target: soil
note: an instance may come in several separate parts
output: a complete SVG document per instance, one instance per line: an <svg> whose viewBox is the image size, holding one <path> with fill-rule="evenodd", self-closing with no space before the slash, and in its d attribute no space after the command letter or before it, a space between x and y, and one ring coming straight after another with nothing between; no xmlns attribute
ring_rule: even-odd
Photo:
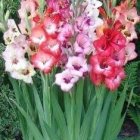
<svg viewBox="0 0 140 140"><path fill-rule="evenodd" d="M127 137L140 136L140 132L139 132L137 127L133 121L129 118L126 118L125 122L124 123L121 131L119 135L121 137Z"/></svg>

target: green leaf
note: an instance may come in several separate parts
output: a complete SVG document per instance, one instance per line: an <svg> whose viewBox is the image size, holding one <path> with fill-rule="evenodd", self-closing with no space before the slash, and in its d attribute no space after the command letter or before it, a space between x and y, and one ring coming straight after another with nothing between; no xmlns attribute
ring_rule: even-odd
<svg viewBox="0 0 140 140"><path fill-rule="evenodd" d="M108 94L104 104L103 107L99 120L97 124L96 132L94 136L90 138L93 139L98 140L102 140L103 138L104 131L106 124L107 119L109 110L112 97L112 93L108 92L110 93L106 93Z"/></svg>
<svg viewBox="0 0 140 140"><path fill-rule="evenodd" d="M113 100L110 110L110 111L107 122L104 135L104 140L112 140L116 138L120 130L124 120L125 116L125 113L122 118L121 112L122 114L122 111L126 96L126 92L128 85L128 83L126 83L124 87L124 89L122 93L119 95L118 90L117 92L116 90L115 94L118 94L118 96L120 96L117 100L116 95L113 95L115 96L114 100L115 98L115 104Z"/></svg>
<svg viewBox="0 0 140 140"><path fill-rule="evenodd" d="M69 138L67 137L68 135L68 129L67 128L65 119L64 114L60 106L56 97L57 91L55 91L54 87L53 87L51 95L52 102L53 114L56 121L59 129L60 129L61 135L61 139L65 140Z"/></svg>
<svg viewBox="0 0 140 140"><path fill-rule="evenodd" d="M37 91L36 87L33 85L32 88L33 88L33 92L35 100L35 102L38 114L39 118L39 120L41 128L44 138L44 139L48 139L47 131L46 131L44 123L46 121L44 117L43 107L42 106L40 98Z"/></svg>
<svg viewBox="0 0 140 140"><path fill-rule="evenodd" d="M38 129L34 123L31 119L29 115L24 111L22 107L21 107L13 100L12 100L15 105L16 105L18 109L25 118L29 128L30 128L31 131L34 137L34 140L44 140L44 138L43 138L41 133L40 133Z"/></svg>
<svg viewBox="0 0 140 140"><path fill-rule="evenodd" d="M92 116L93 116L96 106L96 97L94 97L91 101L87 111L84 117L84 120L83 120L80 132L80 136L79 140L87 140L88 139L89 133L91 129Z"/></svg>
<svg viewBox="0 0 140 140"><path fill-rule="evenodd" d="M75 131L74 129L76 137L75 139L78 140L79 138L80 130L81 118L82 114L83 102L83 94L84 80L80 80L77 84L76 91L74 94L75 94Z"/></svg>

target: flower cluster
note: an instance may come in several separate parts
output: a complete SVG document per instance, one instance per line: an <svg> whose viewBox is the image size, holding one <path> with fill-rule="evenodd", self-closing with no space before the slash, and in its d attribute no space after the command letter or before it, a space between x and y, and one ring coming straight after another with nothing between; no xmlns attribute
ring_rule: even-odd
<svg viewBox="0 0 140 140"><path fill-rule="evenodd" d="M104 34L98 39L96 41L95 40L93 44L96 50L96 54L92 55L90 59L91 69L90 73L92 81L97 85L100 85L101 83L105 83L107 87L111 89L112 90L116 88L120 85L121 80L125 77L125 75L123 67L125 60L125 52L126 40L124 36L122 34L115 26L111 29L106 29L104 30Z"/></svg>
<svg viewBox="0 0 140 140"><path fill-rule="evenodd" d="M135 24L140 21L140 17L138 15L135 7L133 1L129 2L127 1L123 2L122 2L120 6L115 7L111 12L113 13L114 19L115 20L109 19L104 20L104 24L103 25L98 31L99 38L95 41L93 43L96 53L93 54L90 59L91 69L90 73L91 79L95 85L99 85L103 83L111 90L117 89L119 86L121 82L121 80L125 78L124 66L128 61L132 60L137 57L137 53L135 51L135 44L131 42L133 39L137 39L137 35L135 29Z"/></svg>
<svg viewBox="0 0 140 140"><path fill-rule="evenodd" d="M3 57L5 61L5 70L10 73L13 78L17 79L22 80L27 83L31 83L32 81L32 76L36 75L35 74L35 71L33 66L25 57L25 55L28 49L28 44L29 46L27 39L26 41L26 36L25 36L21 34L20 33L14 21L15 20L10 19L8 22L8 28L7 33L6 31L4 35L5 43L8 45L3 53Z"/></svg>
<svg viewBox="0 0 140 140"><path fill-rule="evenodd" d="M109 7L113 18L110 18L106 11L103 8L102 2L98 0L73 1L67 0L48 0L44 1L44 5L37 0L21 0L21 6L18 11L20 19L20 22L18 26L15 24L14 20L10 19L8 21L8 30L4 33L4 37L6 48L3 53L3 57L5 61L5 70L10 73L13 78L22 80L28 83L32 83L32 78L35 74L35 70L39 70L47 74L51 72L53 68L59 67L62 71L55 75L55 84L59 85L63 91L69 92L76 82L81 78L90 75L92 82L96 85L105 84L109 89L114 90L119 87L121 80L125 78L124 65L129 61L136 58L135 45L132 41L138 37L135 31L135 25L140 19L135 8L134 3L126 1L115 7ZM99 16L101 13L102 19Z"/></svg>

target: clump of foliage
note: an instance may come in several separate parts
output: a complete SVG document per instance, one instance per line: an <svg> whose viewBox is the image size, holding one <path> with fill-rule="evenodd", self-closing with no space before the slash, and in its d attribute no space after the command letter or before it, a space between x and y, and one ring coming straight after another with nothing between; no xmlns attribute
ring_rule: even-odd
<svg viewBox="0 0 140 140"><path fill-rule="evenodd" d="M13 108L10 105L8 101L10 99L6 99L8 98L6 97L14 99L14 96L13 91L11 91L8 85L2 85L0 89L0 134L2 139L7 138L14 138L15 136L16 131L17 133L18 127L18 123L16 115Z"/></svg>
<svg viewBox="0 0 140 140"><path fill-rule="evenodd" d="M5 9L8 9L13 16L17 11L19 7L20 3L20 0L3 0L4 5Z"/></svg>
<svg viewBox="0 0 140 140"><path fill-rule="evenodd" d="M128 88L129 86L128 91L128 95L129 95L131 91L129 90L132 89L133 89L133 94L132 98L128 112L128 114L133 121L137 126L140 132L140 117L139 119L140 115L140 90L139 86L140 84L140 80L139 75L140 75L139 71L140 67L140 62L138 59L137 61L131 62L131 63L127 65L126 69L127 79L126 77L125 81L128 81L129 85ZM128 97L127 99L126 97L126 101L129 101ZM129 82L128 80L129 77Z"/></svg>
<svg viewBox="0 0 140 140"><path fill-rule="evenodd" d="M16 113L14 112L14 108L10 105L9 100L9 98L15 99L14 98L13 90L10 87L9 82L7 76L4 71L4 65L2 57L2 52L4 49L4 45L0 44L0 78L1 76L0 81L0 86L1 84L0 91L0 139L2 140L6 140L10 138L10 139L14 138L17 132L18 128L18 123Z"/></svg>
<svg viewBox="0 0 140 140"><path fill-rule="evenodd" d="M13 90L10 87L9 81L6 74L5 75L4 69L4 65L2 57L2 53L4 49L4 45L2 44L0 44L0 86L1 84L0 89L0 140L5 140L14 139L16 134L17 132L18 134L18 123L16 113L15 114L14 109L9 103L9 98L15 99L14 98ZM0 1L1 2L3 2L3 6L2 4L0 8L1 12L3 9L3 14L4 14L7 12L4 10L8 9L9 11L10 16L15 17L15 19L17 15L16 13L19 6L19 4L20 0L2 0L4 1ZM0 38L2 41L2 31L0 34ZM8 15L8 12L7 13Z"/></svg>

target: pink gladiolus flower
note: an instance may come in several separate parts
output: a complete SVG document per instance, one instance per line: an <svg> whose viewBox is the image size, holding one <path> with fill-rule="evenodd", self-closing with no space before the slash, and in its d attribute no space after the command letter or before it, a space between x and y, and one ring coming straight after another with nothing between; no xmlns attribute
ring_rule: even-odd
<svg viewBox="0 0 140 140"><path fill-rule="evenodd" d="M134 25L138 22L140 21L140 17L138 16L137 11L135 7L131 8L133 9L124 9L126 10L120 9L120 11L116 13L116 18L119 20L120 19L125 21L126 22L130 23Z"/></svg>
<svg viewBox="0 0 140 140"><path fill-rule="evenodd" d="M74 85L78 80L79 78L77 76L73 75L69 69L67 69L61 73L56 74L55 77L56 81L55 79L55 84L59 85L63 91L67 92L71 90Z"/></svg>
<svg viewBox="0 0 140 140"><path fill-rule="evenodd" d="M118 66L123 66L125 61L125 49L123 49L117 52L112 53L112 54L108 59L108 63L113 66L120 67Z"/></svg>
<svg viewBox="0 0 140 140"><path fill-rule="evenodd" d="M109 62L108 64L108 59L110 58L106 57L103 57L99 55L93 55L95 56L91 56L90 60L91 68L92 66L92 71L97 74L101 74L105 76L108 76L113 74L113 68Z"/></svg>
<svg viewBox="0 0 140 140"><path fill-rule="evenodd" d="M83 73L87 73L88 71L88 66L86 62L86 59L82 57L72 56L74 57L69 57L68 59L68 63L66 64L66 68L70 70L72 74L77 76L81 77L85 74Z"/></svg>
<svg viewBox="0 0 140 140"><path fill-rule="evenodd" d="M90 72L90 76L92 81L95 85L99 85L103 83L111 90L113 90L117 89L120 84L122 79L124 79L125 75L124 73L123 66L125 62L125 54L126 40L125 38L119 30L121 25L116 22L113 29L107 29L104 31L104 35L103 35L92 44L94 45L96 52L96 54L93 54L90 58L90 65L91 67Z"/></svg>
<svg viewBox="0 0 140 140"><path fill-rule="evenodd" d="M40 50L39 52L35 54L31 57L31 61L34 66L34 67L39 69L45 73L46 73L46 74L50 72L55 64L56 64L56 60L54 56L51 55Z"/></svg>
<svg viewBox="0 0 140 140"><path fill-rule="evenodd" d="M116 68L114 71L113 75L111 76L113 77L106 77L105 79L105 83L107 87L111 90L116 90L119 86L121 82L125 77L125 73L123 68L118 68L120 69Z"/></svg>
<svg viewBox="0 0 140 140"><path fill-rule="evenodd" d="M78 17L76 20L75 25L75 31L81 33L79 32L86 33L89 31L89 27L94 25L95 23L95 21L90 17L84 16L80 16L82 17Z"/></svg>
<svg viewBox="0 0 140 140"><path fill-rule="evenodd" d="M60 32L58 36L58 40L61 41L66 41L70 38L71 38L74 33L72 26L73 25L68 24L64 24L62 28L60 28Z"/></svg>
<svg viewBox="0 0 140 140"><path fill-rule="evenodd" d="M59 57L61 52L60 49L60 43L56 40L49 38L51 39L49 39L45 42L41 44L39 48L45 52L50 54L53 55L58 58Z"/></svg>
<svg viewBox="0 0 140 140"><path fill-rule="evenodd" d="M46 41L46 34L43 28L41 27L43 26L37 26L33 28L31 34L31 40L32 42L40 45L41 44Z"/></svg>
<svg viewBox="0 0 140 140"><path fill-rule="evenodd" d="M74 49L76 53L81 54L90 54L92 50L91 46L91 42L88 36L84 34L79 34L76 39L76 41L74 45Z"/></svg>
<svg viewBox="0 0 140 140"><path fill-rule="evenodd" d="M49 35L56 36L57 31L58 29L57 25L52 19L47 17L46 19L45 17L44 24L44 28L47 34Z"/></svg>
<svg viewBox="0 0 140 140"><path fill-rule="evenodd" d="M60 13L64 19L68 19L71 15L72 10L71 12L70 8L70 4L71 5L69 0L46 0L49 8L53 8L52 9L56 11L54 12Z"/></svg>

